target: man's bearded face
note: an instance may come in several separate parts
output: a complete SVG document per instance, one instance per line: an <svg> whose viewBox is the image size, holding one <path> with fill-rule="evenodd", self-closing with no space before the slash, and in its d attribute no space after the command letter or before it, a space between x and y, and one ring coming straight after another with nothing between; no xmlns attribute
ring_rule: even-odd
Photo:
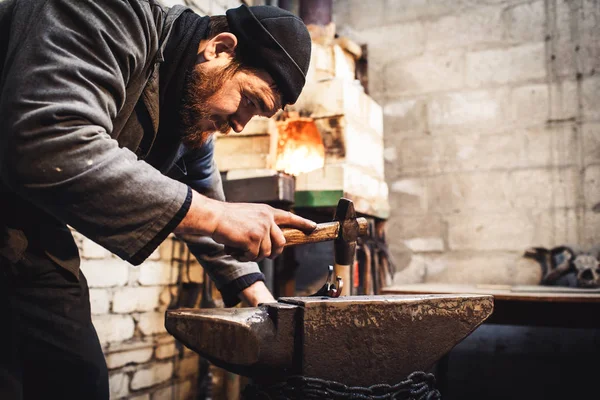
<svg viewBox="0 0 600 400"><path fill-rule="evenodd" d="M204 68L203 64L197 64L188 81L188 85L185 89L181 115L184 132L183 141L189 148L200 148L216 132L227 134L232 129L239 133L251 118L256 115L271 117L281 106L280 96L270 75L266 72L249 69L242 67L235 60L226 65L209 68Z"/></svg>
<svg viewBox="0 0 600 400"><path fill-rule="evenodd" d="M216 132L227 134L231 129L229 121L211 113L210 101L221 88L226 80L231 78L235 73L230 66L222 68L205 71L197 64L188 81L189 83L184 92L182 119L184 133L183 140L186 145L191 148L198 148L205 144L210 137Z"/></svg>

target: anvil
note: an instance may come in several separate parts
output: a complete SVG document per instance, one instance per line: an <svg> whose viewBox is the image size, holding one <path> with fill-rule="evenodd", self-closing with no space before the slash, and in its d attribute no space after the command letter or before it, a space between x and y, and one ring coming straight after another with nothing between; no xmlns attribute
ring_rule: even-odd
<svg viewBox="0 0 600 400"><path fill-rule="evenodd" d="M493 312L493 297L486 295L466 295L392 295L325 297L298 297L280 298L278 302L247 308L213 309L182 309L167 311L165 324L168 332L185 345L218 366L235 373L250 377L258 382L266 383L279 381L290 375L300 375L336 381L349 385L370 386L376 384L396 384L413 372L427 370L482 323Z"/></svg>

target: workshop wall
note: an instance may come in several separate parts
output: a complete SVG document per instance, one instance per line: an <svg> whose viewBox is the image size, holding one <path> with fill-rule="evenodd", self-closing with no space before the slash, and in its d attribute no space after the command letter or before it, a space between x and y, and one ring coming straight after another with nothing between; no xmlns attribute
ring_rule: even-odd
<svg viewBox="0 0 600 400"><path fill-rule="evenodd" d="M383 107L385 118L385 172L390 191L391 216L388 223L388 236L398 268L396 283L429 282L518 284L538 283L539 274L520 273L516 261L528 246L597 245L600 232L600 184L600 89L600 2L592 0L497 0L484 2L468 0L416 0L386 1L338 0L334 2L334 19L338 33L368 46L369 94Z"/></svg>
<svg viewBox="0 0 600 400"><path fill-rule="evenodd" d="M173 241L171 237L139 267L134 267L118 258L88 239L76 233L82 259L81 269L87 278L90 289L90 300L94 325L102 345L110 375L109 384L112 399L156 400L161 399L187 399L194 393L198 371L198 355L176 344L172 336L167 333L164 327L164 312L177 296L177 283L181 268L178 263L172 263L172 251ZM202 270L196 262L190 269L190 273L182 276L183 281L202 282Z"/></svg>

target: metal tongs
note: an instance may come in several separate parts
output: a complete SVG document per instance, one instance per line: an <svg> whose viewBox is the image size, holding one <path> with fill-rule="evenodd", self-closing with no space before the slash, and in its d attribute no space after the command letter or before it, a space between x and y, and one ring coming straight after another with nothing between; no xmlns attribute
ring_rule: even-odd
<svg viewBox="0 0 600 400"><path fill-rule="evenodd" d="M308 297L328 297L335 298L339 297L342 291L343 285L343 281L340 276L336 276L336 284L332 280L334 270L333 266L329 265L328 270L328 275L326 283L315 293Z"/></svg>

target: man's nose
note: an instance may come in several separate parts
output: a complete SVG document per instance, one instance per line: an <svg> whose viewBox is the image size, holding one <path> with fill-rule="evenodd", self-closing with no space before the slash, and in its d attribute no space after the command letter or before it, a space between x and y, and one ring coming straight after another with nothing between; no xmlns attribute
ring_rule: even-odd
<svg viewBox="0 0 600 400"><path fill-rule="evenodd" d="M245 115L241 115L235 116L231 118L231 123L230 123L232 128L236 133L240 133L252 117L252 115L246 114Z"/></svg>

